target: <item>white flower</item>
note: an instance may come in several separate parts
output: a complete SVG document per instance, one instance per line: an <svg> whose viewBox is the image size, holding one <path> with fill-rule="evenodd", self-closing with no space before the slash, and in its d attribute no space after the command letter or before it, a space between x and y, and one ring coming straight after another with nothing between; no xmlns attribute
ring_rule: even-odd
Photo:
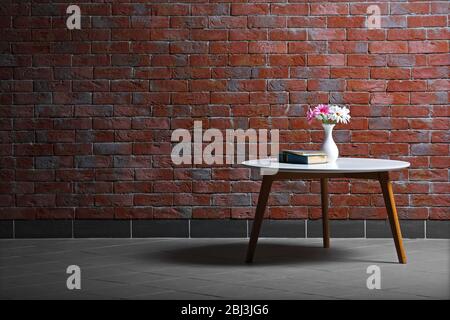
<svg viewBox="0 0 450 320"><path fill-rule="evenodd" d="M330 108L330 113L329 117L331 121L338 123L348 123L350 119L351 118L349 113L350 113L349 109L345 107L341 107L337 105L331 105Z"/></svg>

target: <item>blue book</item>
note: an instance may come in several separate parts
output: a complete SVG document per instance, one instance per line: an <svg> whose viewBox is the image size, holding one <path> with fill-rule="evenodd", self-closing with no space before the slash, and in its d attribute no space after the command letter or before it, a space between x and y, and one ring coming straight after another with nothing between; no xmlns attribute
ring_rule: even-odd
<svg viewBox="0 0 450 320"><path fill-rule="evenodd" d="M279 154L279 163L306 164L312 164L327 163L327 157L325 153L320 151L304 151L286 150Z"/></svg>

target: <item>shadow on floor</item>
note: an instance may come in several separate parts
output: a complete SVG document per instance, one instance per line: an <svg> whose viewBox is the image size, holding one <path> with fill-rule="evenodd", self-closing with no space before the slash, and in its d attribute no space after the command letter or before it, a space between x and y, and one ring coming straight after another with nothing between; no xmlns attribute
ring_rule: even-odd
<svg viewBox="0 0 450 320"><path fill-rule="evenodd" d="M258 243L255 254L253 265L262 265L297 264L317 262L326 262L348 260L356 260L348 259L351 254L351 250L344 250L336 248L331 248L325 249L321 247L312 245L308 246L284 244ZM143 259L153 260L156 254L159 259L169 262L180 264L223 265L246 265L245 258L248 242L224 244L214 244L183 248L158 252L150 255L143 255Z"/></svg>

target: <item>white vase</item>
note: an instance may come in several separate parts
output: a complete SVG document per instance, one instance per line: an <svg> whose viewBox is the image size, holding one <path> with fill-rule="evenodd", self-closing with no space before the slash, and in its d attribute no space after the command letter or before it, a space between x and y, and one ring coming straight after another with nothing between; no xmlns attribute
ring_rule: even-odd
<svg viewBox="0 0 450 320"><path fill-rule="evenodd" d="M324 129L324 139L321 150L325 152L327 155L327 162L331 163L336 161L339 155L339 151L337 146L333 139L333 135L332 134L335 124L322 124L322 125Z"/></svg>

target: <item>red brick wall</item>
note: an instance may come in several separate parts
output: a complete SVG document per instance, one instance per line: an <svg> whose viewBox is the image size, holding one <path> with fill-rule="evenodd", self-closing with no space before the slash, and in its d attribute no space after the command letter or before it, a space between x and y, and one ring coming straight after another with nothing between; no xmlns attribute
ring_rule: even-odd
<svg viewBox="0 0 450 320"><path fill-rule="evenodd" d="M173 167L170 158L172 129L192 126L194 119L203 121L204 128L278 128L284 147L311 148L320 144L323 135L319 125L307 126L304 110L311 104L334 102L349 104L353 118L350 124L336 127L335 136L343 156L376 157L407 160L412 163L411 169L396 173L395 193L401 217L412 219L449 219L449 141L448 70L448 1L380 1L382 30L369 30L364 27L367 5L376 1L247 1L209 1L196 0L181 2L136 1L132 4L121 1L75 1L82 9L82 30L67 30L65 24L67 3L58 3L2 0L0 6L0 219L93 218L243 218L251 216L259 187L258 175L245 168L215 167L189 168ZM356 219L385 218L385 213L377 184L360 181L334 181L330 184L332 217ZM318 182L296 181L275 185L268 215L276 219L320 217Z"/></svg>

